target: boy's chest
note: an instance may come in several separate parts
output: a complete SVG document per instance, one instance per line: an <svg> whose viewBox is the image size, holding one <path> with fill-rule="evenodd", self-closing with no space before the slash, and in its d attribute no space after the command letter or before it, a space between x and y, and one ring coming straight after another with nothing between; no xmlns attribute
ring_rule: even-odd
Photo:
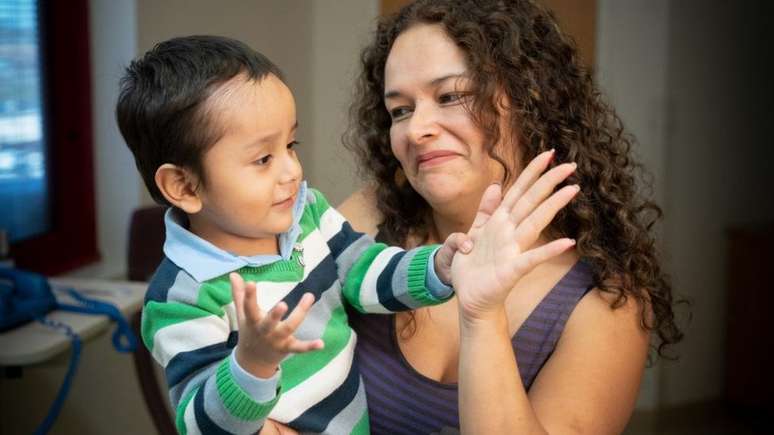
<svg viewBox="0 0 774 435"><path fill-rule="evenodd" d="M294 244L289 259L282 260L260 269L254 274L243 274L243 279L255 281L258 292L257 302L260 309L266 312L282 300L287 304L290 312L297 305L304 293L312 293L315 297L315 301L320 301L324 293L330 290L338 290L338 273L337 266L326 243L319 232L313 232Z"/></svg>

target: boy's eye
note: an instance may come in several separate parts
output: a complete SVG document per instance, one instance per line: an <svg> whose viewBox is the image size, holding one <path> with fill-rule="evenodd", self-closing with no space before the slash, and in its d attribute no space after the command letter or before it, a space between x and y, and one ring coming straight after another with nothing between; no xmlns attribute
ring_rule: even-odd
<svg viewBox="0 0 774 435"><path fill-rule="evenodd" d="M272 155L267 155L263 157L256 160L253 162L259 165L264 165L268 164L271 160L272 159Z"/></svg>

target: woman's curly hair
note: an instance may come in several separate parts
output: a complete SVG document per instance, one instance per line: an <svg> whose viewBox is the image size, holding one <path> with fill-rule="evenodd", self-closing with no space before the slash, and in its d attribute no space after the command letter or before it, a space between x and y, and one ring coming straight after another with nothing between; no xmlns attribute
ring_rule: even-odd
<svg viewBox="0 0 774 435"><path fill-rule="evenodd" d="M555 162L570 161L578 163L577 171L566 182L582 186L583 190L554 220L549 228L552 236L576 238L578 253L593 269L595 287L616 296L611 307L618 308L631 296L639 302L642 326L658 335L657 353L663 357L666 346L678 342L683 335L675 323L671 285L660 266L651 229L661 215L661 209L638 189L638 181L643 181L644 169L631 158L632 139L625 134L621 121L593 84L590 72L582 65L573 41L561 32L550 12L530 0L419 0L379 22L374 41L361 54L362 70L356 86L355 100L350 110L350 126L344 138L345 143L358 157L363 174L374 184L377 208L384 218L378 229L387 241L405 245L411 236L426 240L431 221L431 206L400 175L400 164L391 151L389 135L391 120L383 101L385 64L395 38L411 26L418 24L439 24L465 54L472 87L467 109L492 144L499 143L500 130L497 100L506 95L510 107L504 131L518 132L518 153L524 163L550 148L556 149ZM488 153L505 167L505 184L516 176L491 145Z"/></svg>

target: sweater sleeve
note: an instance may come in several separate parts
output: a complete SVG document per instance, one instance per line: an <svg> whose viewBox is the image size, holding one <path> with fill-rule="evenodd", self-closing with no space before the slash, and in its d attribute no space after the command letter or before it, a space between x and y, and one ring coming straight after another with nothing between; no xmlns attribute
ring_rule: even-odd
<svg viewBox="0 0 774 435"><path fill-rule="evenodd" d="M319 191L310 188L309 206L313 208L319 229L329 248L338 268L338 275L342 285L344 297L352 307L361 312L376 313L386 313L411 310L423 306L438 304L450 298L453 293L451 288L441 283L430 269L438 245L424 246L407 251L398 247L390 247L381 243L377 243L368 235L354 231L351 226L341 214L331 206Z"/></svg>
<svg viewBox="0 0 774 435"><path fill-rule="evenodd" d="M179 433L257 433L280 396L277 376L246 388L242 385L245 381L238 376L235 360L231 356L238 339L236 318L227 276L199 284L189 275L166 259L151 282L142 313L142 339L149 351L165 371L171 403L176 413L175 423Z"/></svg>

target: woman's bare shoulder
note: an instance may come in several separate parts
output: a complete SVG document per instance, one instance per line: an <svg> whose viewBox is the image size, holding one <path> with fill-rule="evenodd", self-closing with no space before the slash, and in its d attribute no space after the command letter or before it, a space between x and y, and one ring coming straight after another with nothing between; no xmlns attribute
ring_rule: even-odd
<svg viewBox="0 0 774 435"><path fill-rule="evenodd" d="M349 221L351 226L357 231L366 233L372 236L377 233L377 227L381 220L381 215L377 209L374 190L370 187L364 187L354 193L342 202L338 207L339 212Z"/></svg>
<svg viewBox="0 0 774 435"><path fill-rule="evenodd" d="M615 296L595 288L582 299L571 315L554 352L541 371L530 391L530 400L549 433L574 430L580 433L621 433L634 408L648 352L649 334L641 325L641 304L631 297L618 308L610 308Z"/></svg>

